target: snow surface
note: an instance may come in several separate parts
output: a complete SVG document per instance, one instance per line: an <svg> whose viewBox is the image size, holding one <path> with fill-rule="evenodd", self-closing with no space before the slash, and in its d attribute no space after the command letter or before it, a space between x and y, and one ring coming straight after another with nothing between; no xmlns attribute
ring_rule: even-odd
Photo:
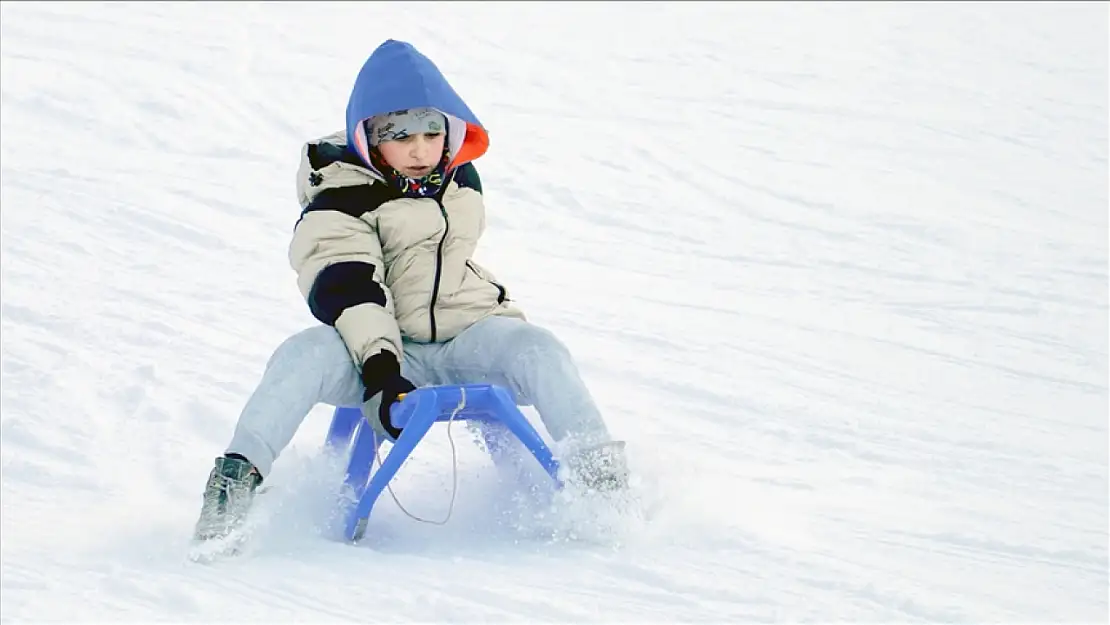
<svg viewBox="0 0 1110 625"><path fill-rule="evenodd" d="M2 603L3 621L672 622L676 621L1103 622L1108 621L1108 12L1106 3L668 4L6 3L0 9L2 233ZM205 478L272 349L289 334L313 324L284 256L297 211L293 180L302 141L341 128L348 90L367 53L388 36L409 41L433 58L491 131L492 150L479 162L490 216L479 259L501 275L534 321L555 330L570 346L616 433L628 440L646 509L615 517L572 505L555 516L513 501L476 445L460 442L458 503L447 526L420 525L381 499L364 542L351 546L331 538L330 495L340 475L320 450L331 407L318 405L276 467L249 553L207 566L185 557ZM443 517L450 496L451 462L444 426L438 425L394 483L400 501L419 516Z"/></svg>

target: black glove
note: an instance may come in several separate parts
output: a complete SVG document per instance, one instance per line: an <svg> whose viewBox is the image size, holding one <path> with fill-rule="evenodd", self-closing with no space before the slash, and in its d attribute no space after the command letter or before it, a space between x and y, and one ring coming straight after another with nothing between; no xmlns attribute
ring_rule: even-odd
<svg viewBox="0 0 1110 625"><path fill-rule="evenodd" d="M415 390L415 386L400 374L400 366L396 357L392 352L384 350L366 359L362 367L361 379L365 388L363 399L363 412L372 425L376 419L382 431L395 440L400 436L401 429L393 427L390 416L390 410L393 404L398 401L398 396Z"/></svg>

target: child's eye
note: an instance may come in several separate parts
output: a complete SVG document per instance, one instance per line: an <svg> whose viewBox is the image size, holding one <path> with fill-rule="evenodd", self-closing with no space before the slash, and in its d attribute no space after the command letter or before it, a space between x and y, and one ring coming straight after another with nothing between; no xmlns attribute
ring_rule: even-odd
<svg viewBox="0 0 1110 625"><path fill-rule="evenodd" d="M444 134L441 132L427 132L423 134L425 135L425 137L429 139L433 139L437 137L441 136Z"/></svg>

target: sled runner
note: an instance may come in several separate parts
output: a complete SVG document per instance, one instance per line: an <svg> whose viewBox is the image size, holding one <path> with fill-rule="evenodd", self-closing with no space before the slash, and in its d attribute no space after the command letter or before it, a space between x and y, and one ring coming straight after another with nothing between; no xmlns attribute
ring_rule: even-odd
<svg viewBox="0 0 1110 625"><path fill-rule="evenodd" d="M373 464L384 438L364 418L359 407L337 406L324 444L337 452L349 451L344 484L352 492L357 503L346 510L344 536L349 541L357 541L364 535L374 503L396 474L404 462L435 423L456 421L480 423L485 445L495 462L500 460L504 451L503 434L507 431L520 440L560 488L564 485L558 474L560 465L540 435L523 414L505 389L495 385L485 384L424 386L412 391L391 408L391 425L402 430L377 470L371 474Z"/></svg>

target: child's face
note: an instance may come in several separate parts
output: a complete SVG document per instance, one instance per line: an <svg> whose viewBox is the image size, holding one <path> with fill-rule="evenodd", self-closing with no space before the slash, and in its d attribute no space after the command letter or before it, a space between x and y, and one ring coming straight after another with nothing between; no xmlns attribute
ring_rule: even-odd
<svg viewBox="0 0 1110 625"><path fill-rule="evenodd" d="M388 164L406 176L412 178L420 178L430 173L438 164L443 154L445 136L443 132L414 134L403 138L386 141L379 145L381 155Z"/></svg>

